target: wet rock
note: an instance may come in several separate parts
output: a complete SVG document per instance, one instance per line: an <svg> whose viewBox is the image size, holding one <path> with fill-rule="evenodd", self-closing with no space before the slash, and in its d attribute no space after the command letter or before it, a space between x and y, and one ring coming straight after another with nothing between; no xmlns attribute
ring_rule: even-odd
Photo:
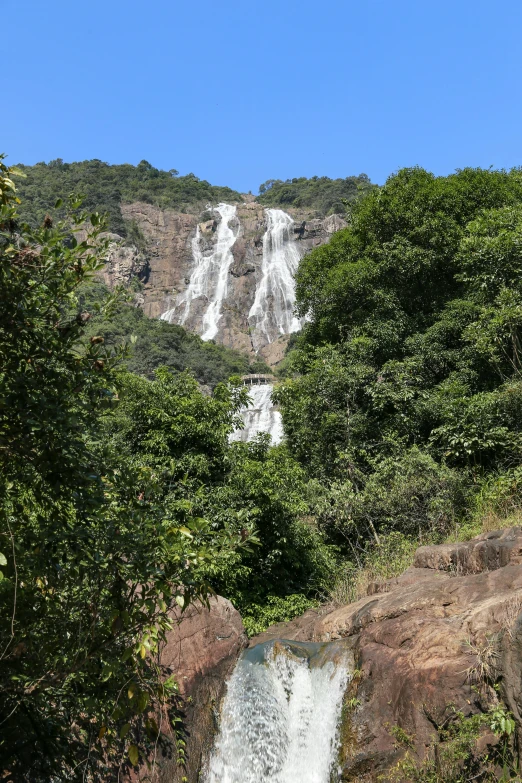
<svg viewBox="0 0 522 783"><path fill-rule="evenodd" d="M217 221L214 219L211 219L199 224L200 231L204 233L212 233L216 230L217 226Z"/></svg>
<svg viewBox="0 0 522 783"><path fill-rule="evenodd" d="M375 783L382 772L396 762L404 752L389 730L396 725L411 737L415 753L421 760L437 734L437 728L447 720L453 707L466 715L486 709L477 682L481 654L489 648L493 679L499 683L501 696L522 727L522 528L513 528L482 535L472 541L461 544L419 548L414 565L400 577L369 588L370 595L351 605L311 610L290 623L275 626L250 643L277 637L301 641L343 640L354 652L360 674L356 691L357 705L350 717L350 739L344 756L342 780Z"/></svg>

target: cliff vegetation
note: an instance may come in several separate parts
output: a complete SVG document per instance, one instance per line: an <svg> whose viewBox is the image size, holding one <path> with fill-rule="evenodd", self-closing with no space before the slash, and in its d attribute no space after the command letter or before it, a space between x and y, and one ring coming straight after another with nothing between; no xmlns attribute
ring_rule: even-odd
<svg viewBox="0 0 522 783"><path fill-rule="evenodd" d="M227 381L230 376L271 371L264 362L256 360L251 362L246 355L212 341L204 342L198 335L189 332L181 326L156 319L147 318L141 309L135 306L134 297L139 290L139 284L133 289L121 290L119 299L108 313L103 304L111 295L104 283L92 281L78 290L78 303L86 310L94 314L85 330L85 339L96 335L101 336L106 347L117 348L125 345L128 350L121 363L131 372L150 378L154 378L154 371L160 367L166 367L175 373L189 370L201 384L213 388L220 382Z"/></svg>
<svg viewBox="0 0 522 783"><path fill-rule="evenodd" d="M33 226L40 224L49 208L60 198L65 201L71 193L83 195L83 205L85 209L108 215L108 228L123 237L127 236L129 229L121 215L120 204L140 201L164 208L171 208L181 211L197 207L203 209L207 203L217 203L221 201L234 202L240 200L240 194L227 187L213 186L192 174L180 176L176 170L165 171L156 168L143 159L136 167L130 164L110 165L100 160L67 163L59 158L48 163L42 162L32 166L18 166L25 176L18 184L21 203L20 215ZM64 216L63 209L57 211L60 217Z"/></svg>

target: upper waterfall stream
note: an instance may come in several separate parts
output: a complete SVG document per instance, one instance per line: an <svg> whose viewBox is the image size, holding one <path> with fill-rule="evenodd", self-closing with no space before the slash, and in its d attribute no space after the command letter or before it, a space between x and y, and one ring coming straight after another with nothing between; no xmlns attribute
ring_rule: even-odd
<svg viewBox="0 0 522 783"><path fill-rule="evenodd" d="M218 324L222 314L222 304L227 294L229 269L233 261L232 248L237 238L238 230L230 227L230 223L236 215L237 207L223 203L214 208L222 216L217 228L215 243L211 252L206 254L201 248L201 234L199 225L191 244L194 266L187 289L178 299L176 306L161 314L161 320L174 321L184 326L190 314L193 302L204 296L208 304L203 314L199 331L203 340L212 340L216 335L219 328Z"/></svg>
<svg viewBox="0 0 522 783"><path fill-rule="evenodd" d="M205 779L206 783L329 783L336 770L342 700L349 680L349 668L346 653L338 644L307 644L277 640L259 645L245 651L239 660L229 681L222 709L220 728Z"/></svg>
<svg viewBox="0 0 522 783"><path fill-rule="evenodd" d="M159 317L163 320L186 325L198 332L204 340L214 339L218 333L223 304L229 295L230 268L234 260L232 249L241 231L237 218L237 206L222 203L213 209L221 216L210 248L198 225L191 241L192 267L187 287L177 295L174 306L169 308ZM262 241L262 259L252 303L248 312L244 311L244 319L248 318L252 343L256 351L282 335L297 331L302 323L294 314L295 294L294 275L297 269L301 254L297 243L293 238L293 218L280 209L265 209L266 225Z"/></svg>
<svg viewBox="0 0 522 783"><path fill-rule="evenodd" d="M261 278L256 288L255 298L249 313L249 320L254 329L253 340L255 349L267 342L272 342L275 337L297 331L300 327L300 321L294 316L295 290L294 275L299 264L300 256L297 244L292 238L291 233L294 222L290 215L279 209L265 209L267 221L267 228L263 237L263 252Z"/></svg>

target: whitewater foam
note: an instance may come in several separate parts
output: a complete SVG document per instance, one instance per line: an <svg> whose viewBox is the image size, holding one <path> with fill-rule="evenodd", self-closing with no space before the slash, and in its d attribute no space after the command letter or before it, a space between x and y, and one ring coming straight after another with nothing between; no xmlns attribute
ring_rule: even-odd
<svg viewBox="0 0 522 783"><path fill-rule="evenodd" d="M321 658L325 645L307 645L282 641L259 645L243 653L229 681L221 715L220 731L207 770L206 783L330 783L332 773L336 770L339 739L339 724L343 697L349 678L349 667L340 655Z"/></svg>

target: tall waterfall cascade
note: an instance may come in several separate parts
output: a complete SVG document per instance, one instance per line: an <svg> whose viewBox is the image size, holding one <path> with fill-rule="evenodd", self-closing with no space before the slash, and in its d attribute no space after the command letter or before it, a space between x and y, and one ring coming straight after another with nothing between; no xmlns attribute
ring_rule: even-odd
<svg viewBox="0 0 522 783"><path fill-rule="evenodd" d="M212 340L216 335L219 328L218 324L222 314L222 305L227 294L229 269L233 261L232 249L238 234L238 229L231 227L230 223L236 215L237 207L223 203L214 208L222 216L217 229L216 241L211 252L204 252L201 247L201 234L199 225L192 241L192 251L194 266L187 289L179 297L175 306L162 314L160 318L169 322L175 322L184 325L189 317L194 301L203 297L207 300L208 304L202 317L200 331L203 340Z"/></svg>
<svg viewBox="0 0 522 783"><path fill-rule="evenodd" d="M252 399L252 403L240 412L244 425L243 430L236 430L231 436L230 441L250 441L260 433L266 432L270 434L273 446L279 444L283 437L283 427L281 414L274 406L270 398L274 387L270 384L262 384L249 387L249 394Z"/></svg>
<svg viewBox="0 0 522 783"><path fill-rule="evenodd" d="M237 206L222 203L213 209L220 217L211 247L198 226L191 242L192 268L186 288L178 294L174 305L159 317L164 321L189 326L200 334L203 340L211 340L219 333L224 301L232 296L229 289L231 267L234 261L232 250L241 230L237 217ZM293 218L281 209L265 209L266 229L263 234L261 263L258 267L256 288L248 315L250 338L255 352L278 337L298 330L303 323L294 315L295 295L295 276L301 255L298 244L293 238ZM250 441L260 432L269 432L274 445L280 442L283 436L282 416L271 402L272 385L266 384L251 388L252 405L240 412L244 422L244 429L236 431L230 440Z"/></svg>
<svg viewBox="0 0 522 783"><path fill-rule="evenodd" d="M249 321L253 329L253 342L256 349L265 344L273 341L274 337L298 331L301 327L301 321L294 316L295 294L294 276L300 260L300 254L297 243L292 239L292 229L294 222L290 215L279 209L266 209L267 228L263 238L263 252L261 272L261 278L256 288L255 298L249 313Z"/></svg>
<svg viewBox="0 0 522 783"><path fill-rule="evenodd" d="M350 677L350 668L346 655L333 643L321 645L281 641L274 641L251 648L243 653L229 681L222 709L219 734L207 768L205 783L328 783L335 778L338 767L339 726L343 699Z"/></svg>
<svg viewBox="0 0 522 783"><path fill-rule="evenodd" d="M280 209L265 209L266 227L262 242L262 259L253 302L248 313L252 343L256 351L278 337L298 330L303 323L294 315L295 295L294 275L297 269L301 255L298 244L293 238L293 218ZM204 340L214 339L218 333L223 304L229 293L229 271L234 260L232 250L241 230L237 220L237 206L221 203L214 209L221 217L216 232L216 237L211 249L207 247L198 224L191 245L193 265L187 288L178 294L174 306L168 308L160 317L163 321L184 325L190 323Z"/></svg>

